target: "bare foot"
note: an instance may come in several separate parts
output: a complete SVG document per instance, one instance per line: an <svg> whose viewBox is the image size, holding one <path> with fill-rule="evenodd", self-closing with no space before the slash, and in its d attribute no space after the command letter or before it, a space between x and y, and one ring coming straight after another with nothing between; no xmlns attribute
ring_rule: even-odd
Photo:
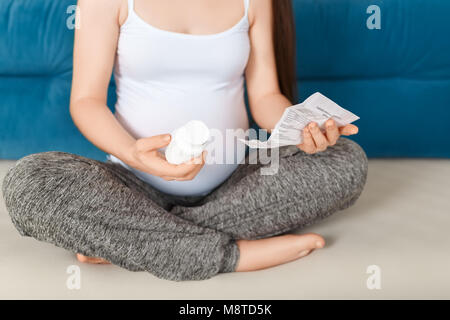
<svg viewBox="0 0 450 320"><path fill-rule="evenodd" d="M241 240L237 241L240 252L240 259L236 271L239 272L254 271L276 266L304 257L311 253L313 250L325 247L325 240L320 235L309 233L311 234L297 235L292 234L257 240Z"/></svg>
<svg viewBox="0 0 450 320"><path fill-rule="evenodd" d="M76 256L78 260L79 261L83 263L92 264L101 264L106 265L104 264L109 264L111 263L101 258L89 257L85 256L81 254L77 254Z"/></svg>

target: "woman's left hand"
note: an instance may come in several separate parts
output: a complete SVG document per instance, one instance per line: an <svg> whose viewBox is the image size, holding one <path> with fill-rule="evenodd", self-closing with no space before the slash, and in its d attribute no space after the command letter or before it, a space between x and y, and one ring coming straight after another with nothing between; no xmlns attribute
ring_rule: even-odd
<svg viewBox="0 0 450 320"><path fill-rule="evenodd" d="M341 135L347 136L357 134L359 130L357 126L350 124L343 127L338 128L334 120L330 119L325 123L326 130L324 134L319 127L317 123L311 122L303 131L303 143L297 146L298 148L308 154L313 154L324 151L330 146L335 145Z"/></svg>

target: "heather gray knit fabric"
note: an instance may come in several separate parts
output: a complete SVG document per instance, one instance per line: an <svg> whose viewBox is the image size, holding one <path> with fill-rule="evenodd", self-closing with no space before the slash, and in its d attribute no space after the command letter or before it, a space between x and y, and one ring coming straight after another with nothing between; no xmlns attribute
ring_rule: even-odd
<svg viewBox="0 0 450 320"><path fill-rule="evenodd" d="M311 224L353 204L359 196L366 181L367 169L367 158L362 149L355 143L342 137L337 145L320 154L308 155L294 147L280 148L280 171L275 175L261 175L262 164L242 164L226 182L206 197L200 198L173 197L160 193L119 165L110 162L105 163L62 152L50 152L31 155L19 160L7 174L3 183L3 193L6 205L14 224L22 235L29 236L84 255L104 258L114 264L132 271L147 271L161 278L173 280L197 280L209 278L219 273L234 271L239 259L238 239L256 239L284 233Z"/></svg>

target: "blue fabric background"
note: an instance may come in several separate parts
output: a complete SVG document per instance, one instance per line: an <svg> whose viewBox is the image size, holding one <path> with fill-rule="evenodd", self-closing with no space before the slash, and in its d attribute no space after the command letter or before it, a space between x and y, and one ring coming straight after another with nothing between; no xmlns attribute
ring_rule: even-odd
<svg viewBox="0 0 450 320"><path fill-rule="evenodd" d="M450 23L448 19L450 11L450 0L293 0L295 6L298 43L298 82L301 101L318 90L360 116L360 134L354 139L360 143L371 157L450 157ZM75 4L76 0L0 0L0 158L15 159L31 153L53 150L65 151L104 160L104 154L83 138L71 121L69 113L69 103L72 67L73 31L66 27L72 13L67 13L68 6ZM365 24L370 14L366 13L367 7L375 4L381 8L381 30L369 30ZM112 80L107 104L112 108L115 100L114 85Z"/></svg>

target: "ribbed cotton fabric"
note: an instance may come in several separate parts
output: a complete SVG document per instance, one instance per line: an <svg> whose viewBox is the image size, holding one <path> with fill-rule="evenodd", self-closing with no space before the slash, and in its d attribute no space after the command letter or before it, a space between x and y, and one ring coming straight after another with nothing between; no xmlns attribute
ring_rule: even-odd
<svg viewBox="0 0 450 320"><path fill-rule="evenodd" d="M134 9L134 0L128 0L128 18L121 28L114 72L117 89L116 119L135 137L140 138L169 133L182 126L191 120L201 120L213 131L221 133L219 138L208 149L222 150L223 160L205 166L194 180L187 182L167 181L129 167L111 154L109 160L120 164L157 189L169 194L187 196L205 195L226 180L245 157L245 148L237 148L238 139L226 139L226 130L242 129L238 137L243 138L249 124L244 101L244 73L248 60L250 51L248 11L250 0L244 0L245 11L241 20L231 28L223 32L209 35L195 35L172 32L159 29L144 21Z"/></svg>

